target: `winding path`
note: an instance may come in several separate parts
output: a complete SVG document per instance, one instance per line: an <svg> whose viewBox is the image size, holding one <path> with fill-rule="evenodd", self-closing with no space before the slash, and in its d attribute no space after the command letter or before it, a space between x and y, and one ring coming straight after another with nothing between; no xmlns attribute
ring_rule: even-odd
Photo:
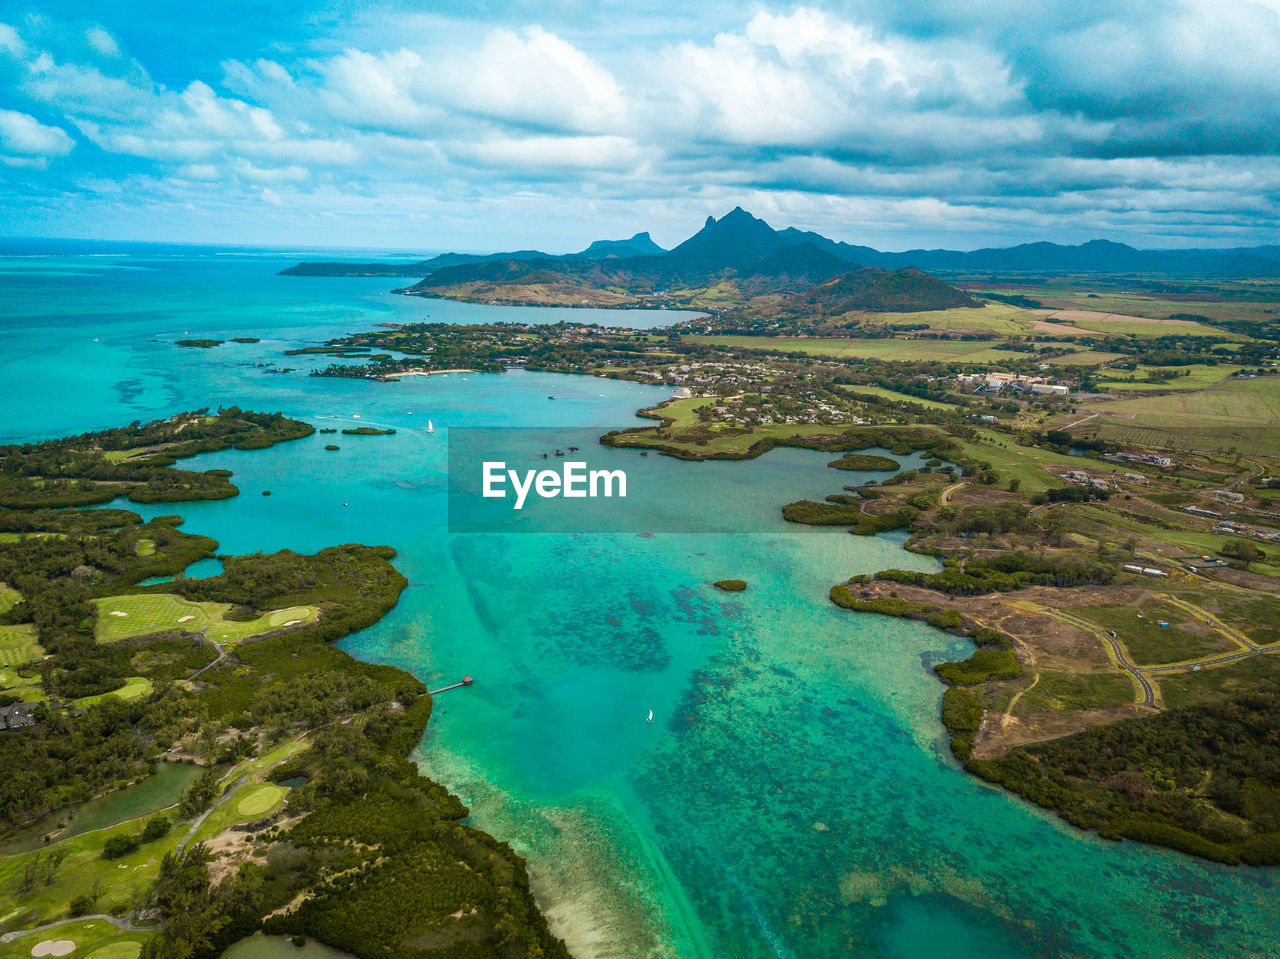
<svg viewBox="0 0 1280 959"><path fill-rule="evenodd" d="M193 821L186 835L176 846L176 853L180 855L183 851L186 845L192 838L210 814L223 805L237 789L248 781L249 776L242 776L224 790L222 794L203 812Z"/></svg>
<svg viewBox="0 0 1280 959"><path fill-rule="evenodd" d="M210 645L216 650L218 655L213 661L198 669L187 678L186 682L191 682L197 679L201 674L223 662L226 658L227 654L225 649L218 643L207 636L208 625L199 630L199 635L202 640Z"/></svg>
<svg viewBox="0 0 1280 959"><path fill-rule="evenodd" d="M1139 668L1129 662L1121 645L1106 630L1071 615L1055 609L1045 608L1042 610L1048 615L1076 626L1093 634L1104 641L1111 650L1116 664L1129 673L1143 691L1143 701L1139 704L1157 710L1156 693L1150 682Z"/></svg>
<svg viewBox="0 0 1280 959"><path fill-rule="evenodd" d="M132 923L128 917L122 919L106 914L89 914L55 921L31 928L14 931L0 935L0 943L8 943L29 935L41 933L64 925L81 922L98 920L105 921L122 930L132 932L154 931L157 926L139 926Z"/></svg>
<svg viewBox="0 0 1280 959"><path fill-rule="evenodd" d="M939 499L939 505L944 506L949 504L951 496L962 488L968 485L967 481L963 481L952 484L942 490Z"/></svg>

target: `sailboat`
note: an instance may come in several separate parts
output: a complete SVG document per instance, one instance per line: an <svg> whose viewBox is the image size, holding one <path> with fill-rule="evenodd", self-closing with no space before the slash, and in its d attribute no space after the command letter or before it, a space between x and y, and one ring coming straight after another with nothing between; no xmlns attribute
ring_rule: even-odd
<svg viewBox="0 0 1280 959"><path fill-rule="evenodd" d="M648 713L647 722L652 724L653 720L653 711L651 708Z"/></svg>
<svg viewBox="0 0 1280 959"><path fill-rule="evenodd" d="M434 428L433 427L432 422L429 418L427 429L426 427L426 432L430 434L434 432Z"/></svg>

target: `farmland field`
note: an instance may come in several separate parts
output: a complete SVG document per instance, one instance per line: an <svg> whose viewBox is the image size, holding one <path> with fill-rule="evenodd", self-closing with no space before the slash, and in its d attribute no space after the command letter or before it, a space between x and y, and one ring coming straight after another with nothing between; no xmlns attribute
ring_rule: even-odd
<svg viewBox="0 0 1280 959"><path fill-rule="evenodd" d="M1237 365L1219 365L1196 364L1185 367L1165 368L1140 365L1133 371L1115 369L1105 370L1099 373L1097 378L1100 383L1109 389L1146 391L1151 390L1181 390L1204 389L1217 384L1242 369ZM1167 382L1148 382L1147 377L1155 369L1171 370L1176 376Z"/></svg>
<svg viewBox="0 0 1280 959"><path fill-rule="evenodd" d="M1089 405L1088 409L1100 415L1081 430L1120 442L1130 442L1177 448L1226 450L1232 447L1269 455L1280 455L1280 377L1266 377L1248 380L1231 379L1206 389L1171 393L1155 396L1106 401Z"/></svg>
<svg viewBox="0 0 1280 959"><path fill-rule="evenodd" d="M797 337L761 337L730 335L686 336L688 342L732 348L763 349L842 358L867 358L894 361L926 360L971 363L1007 362L1019 355L992 348L1001 341L945 340L894 338L819 338Z"/></svg>

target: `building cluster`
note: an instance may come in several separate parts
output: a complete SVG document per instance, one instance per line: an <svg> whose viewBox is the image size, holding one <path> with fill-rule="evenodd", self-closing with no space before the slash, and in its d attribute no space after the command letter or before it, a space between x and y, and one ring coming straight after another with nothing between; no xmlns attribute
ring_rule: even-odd
<svg viewBox="0 0 1280 959"><path fill-rule="evenodd" d="M0 731L17 731L34 725L36 721L35 716L36 702L17 702L0 708Z"/></svg>
<svg viewBox="0 0 1280 959"><path fill-rule="evenodd" d="M1082 470L1071 470L1058 475L1067 482L1097 490L1109 490L1114 488L1112 483L1104 479L1092 475Z"/></svg>
<svg viewBox="0 0 1280 959"><path fill-rule="evenodd" d="M1067 396L1071 391L1069 386L1053 382L1047 377L1005 372L977 372L958 375L955 379L958 384L973 393L997 394L1003 392L1027 392L1038 395Z"/></svg>
<svg viewBox="0 0 1280 959"><path fill-rule="evenodd" d="M1133 564L1125 564L1122 568L1126 571L1154 577L1160 577L1167 576L1167 573L1159 569L1152 567L1144 567Z"/></svg>
<svg viewBox="0 0 1280 959"><path fill-rule="evenodd" d="M1155 466L1162 468L1168 468L1174 466L1174 461L1170 458L1162 455L1144 452L1119 452L1104 454L1104 459L1119 462L1132 462Z"/></svg>

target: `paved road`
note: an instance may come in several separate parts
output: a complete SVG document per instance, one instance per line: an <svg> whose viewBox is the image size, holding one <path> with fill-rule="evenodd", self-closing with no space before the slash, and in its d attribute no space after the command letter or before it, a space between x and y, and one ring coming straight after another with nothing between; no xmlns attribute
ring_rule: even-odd
<svg viewBox="0 0 1280 959"><path fill-rule="evenodd" d="M1057 610L1046 608L1044 612L1061 620L1072 624L1094 634L1107 643L1114 653L1117 664L1135 679L1144 692L1144 699L1141 705L1156 709L1155 692L1150 682L1137 667L1129 663L1121 646L1109 633L1101 628L1069 614Z"/></svg>
<svg viewBox="0 0 1280 959"><path fill-rule="evenodd" d="M199 677L203 672L216 666L225 660L227 654L221 645L207 636L207 626L200 630L199 635L202 640L209 644L217 651L217 655L216 659L197 670L187 678L188 682L193 681Z"/></svg>
<svg viewBox="0 0 1280 959"><path fill-rule="evenodd" d="M1143 667L1143 672L1161 672L1192 671L1194 667L1205 667L1218 665L1269 653L1280 652L1280 649L1253 649L1214 658L1164 666Z"/></svg>
<svg viewBox="0 0 1280 959"><path fill-rule="evenodd" d="M248 776L242 776L226 789L221 796L193 821L186 835L177 845L176 851L180 856L186 845L191 839L210 814L226 802L237 788L248 781Z"/></svg>
<svg viewBox="0 0 1280 959"><path fill-rule="evenodd" d="M1249 650L1256 652L1267 651L1249 640L1246 636L1221 622L1214 619L1212 614L1189 602L1170 595L1166 594L1161 596L1163 600L1174 606L1191 613L1211 627Z"/></svg>
<svg viewBox="0 0 1280 959"><path fill-rule="evenodd" d="M121 919L105 914L91 914L52 922L32 928L14 931L0 935L0 943L7 943L28 935L41 933L68 924L86 921L99 920L105 921L122 930L131 932L152 931L158 927L152 926L138 926L129 921L128 917Z"/></svg>

